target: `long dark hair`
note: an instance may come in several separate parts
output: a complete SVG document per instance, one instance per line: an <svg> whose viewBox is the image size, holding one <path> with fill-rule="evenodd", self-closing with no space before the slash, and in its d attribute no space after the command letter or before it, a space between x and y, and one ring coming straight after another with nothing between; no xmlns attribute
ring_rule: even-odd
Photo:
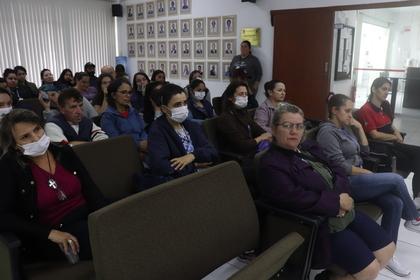
<svg viewBox="0 0 420 280"><path fill-rule="evenodd" d="M222 112L236 111L234 105L234 103L229 100L229 98L233 97L235 92L237 88L242 86L246 87L248 92L249 92L249 88L247 84L243 82L237 81L233 81L233 82L229 84L222 96Z"/></svg>
<svg viewBox="0 0 420 280"><path fill-rule="evenodd" d="M69 82L64 79L65 74L68 72L70 72L70 73L73 78L73 74L72 71L68 68L67 68L63 70L60 75L59 79L57 81L64 85L70 85L68 84L72 85Z"/></svg>
<svg viewBox="0 0 420 280"><path fill-rule="evenodd" d="M137 90L136 77L139 75L143 76L148 81L148 85L150 83L150 79L149 79L148 75L142 72L138 72L134 75L133 80L133 84L132 82L133 88L133 92L136 92Z"/></svg>
<svg viewBox="0 0 420 280"><path fill-rule="evenodd" d="M345 104L347 100L351 100L348 96L341 94L333 94L335 95L331 95L331 96L328 100L328 116L330 120L332 117L332 108L335 107L338 109L339 108L345 105Z"/></svg>
<svg viewBox="0 0 420 280"><path fill-rule="evenodd" d="M368 98L368 101L372 101L371 100L374 94L372 88L376 88L377 89L379 88L386 83L389 83L387 84L391 85L391 81L384 77L377 77L372 83L370 90L370 94Z"/></svg>
<svg viewBox="0 0 420 280"><path fill-rule="evenodd" d="M111 80L111 84L108 87L107 101L109 106L115 109L116 109L116 106L115 99L112 95L112 94L117 92L119 87L123 84L128 84L131 88L131 83L125 78L123 76L112 81Z"/></svg>
<svg viewBox="0 0 420 280"><path fill-rule="evenodd" d="M105 77L109 77L111 79L111 83L114 80L112 76L113 75L111 75L107 73L103 73L98 77L96 89L97 89L97 96L102 103L103 100L105 95L101 85L102 85L102 81Z"/></svg>
<svg viewBox="0 0 420 280"><path fill-rule="evenodd" d="M156 106L159 106L159 90L156 90L156 87L163 84L159 82L151 82L146 86L144 100L144 104L143 119L146 124L151 124L154 120L155 113L153 105L151 101L152 99Z"/></svg>

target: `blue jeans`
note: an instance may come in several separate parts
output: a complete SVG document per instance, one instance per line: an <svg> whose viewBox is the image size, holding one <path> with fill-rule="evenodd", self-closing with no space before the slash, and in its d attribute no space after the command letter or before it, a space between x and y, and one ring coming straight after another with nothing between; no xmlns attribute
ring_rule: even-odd
<svg viewBox="0 0 420 280"><path fill-rule="evenodd" d="M352 185L351 195L355 202L364 202L368 201L373 203L382 208L383 212L381 225L390 236L395 243L397 243L399 226L401 218L405 220L411 220L419 218L419 214L408 192L407 187L402 177L395 173L370 173L372 174L367 174L351 176L348 177Z"/></svg>

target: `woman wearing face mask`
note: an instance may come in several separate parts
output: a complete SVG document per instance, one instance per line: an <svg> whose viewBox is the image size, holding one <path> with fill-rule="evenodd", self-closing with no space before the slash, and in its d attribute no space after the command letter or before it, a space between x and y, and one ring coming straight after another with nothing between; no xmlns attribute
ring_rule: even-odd
<svg viewBox="0 0 420 280"><path fill-rule="evenodd" d="M163 176L170 176L176 178L198 171L209 166L217 161L218 155L212 144L207 140L198 124L186 119L188 115L187 98L181 87L173 84L166 84L159 90L160 96L160 107L163 115L156 120L151 127L148 135L149 151L149 164L152 174Z"/></svg>
<svg viewBox="0 0 420 280"><path fill-rule="evenodd" d="M275 79L265 83L264 88L265 90L266 100L256 109L254 117L254 121L266 131L272 134L271 127L271 122L272 116L278 104L284 100L286 93L286 88L284 82L277 79Z"/></svg>
<svg viewBox="0 0 420 280"><path fill-rule="evenodd" d="M248 96L249 89L245 83L236 81L230 84L224 93L222 104L222 113L218 125L218 129L225 140L222 143L224 151L226 150L241 154L243 158L240 165L251 165L253 161L253 158L259 144L264 140L271 142L271 134L262 129L259 125L250 118L247 112Z"/></svg>
<svg viewBox="0 0 420 280"><path fill-rule="evenodd" d="M118 78L112 81L108 87L107 99L109 106L103 112L101 120L101 127L110 138L125 135L131 135L134 139L138 149L144 157L147 150L147 134L145 131L145 125L142 118L134 108L130 106L130 97L132 90L130 82L124 78Z"/></svg>
<svg viewBox="0 0 420 280"><path fill-rule="evenodd" d="M0 87L0 120L13 109L12 106L12 98L9 91L7 89Z"/></svg>
<svg viewBox="0 0 420 280"><path fill-rule="evenodd" d="M189 83L185 88L184 86L184 91L186 94L187 98L189 97L190 89L190 84L191 84L193 80L198 79L203 80L202 73L201 71L197 70L192 70L189 77ZM210 102L212 101L211 98L211 94L209 89L207 87L205 90L205 99Z"/></svg>
<svg viewBox="0 0 420 280"><path fill-rule="evenodd" d="M149 78L145 73L139 72L134 75L133 80L133 91L130 98L130 102L132 107L136 109L139 113L143 113L145 104L145 95L146 87L149 83L150 82Z"/></svg>
<svg viewBox="0 0 420 280"><path fill-rule="evenodd" d="M43 125L39 117L33 111L22 109L14 109L3 118L0 133L0 145L4 150L0 163L0 175L2 179L2 186L0 190L0 231L8 231L17 235L22 240L24 259L65 259L63 252L68 253L78 254L81 259L92 259L89 237L87 217L92 212L107 205L105 199L72 149L68 145L58 146L50 144L49 138L44 132Z"/></svg>
<svg viewBox="0 0 420 280"><path fill-rule="evenodd" d="M205 99L206 92L205 94L206 87L203 81L199 79L194 79L189 86L190 92L187 102L188 104L188 108L192 115L194 121L197 121L200 125L204 119L211 118L216 116L213 109L211 103Z"/></svg>

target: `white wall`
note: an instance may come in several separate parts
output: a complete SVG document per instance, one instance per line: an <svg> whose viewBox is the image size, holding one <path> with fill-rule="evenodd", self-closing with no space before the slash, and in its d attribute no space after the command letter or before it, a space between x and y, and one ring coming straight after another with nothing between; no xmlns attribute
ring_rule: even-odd
<svg viewBox="0 0 420 280"><path fill-rule="evenodd" d="M258 57L262 65L264 74L259 89L257 98L260 102L264 100L263 89L263 84L272 79L273 35L274 31L270 21L270 10L276 10L321 7L343 5L366 4L366 0L298 0L284 0L280 1L276 0L257 0L257 4L247 3L243 3L239 0L192 0L192 13L189 15L181 15L174 17L160 18L157 20L162 20L192 18L230 15L237 14L237 33L243 28L252 27L261 28L261 47L252 47L253 54ZM127 48L125 6L146 2L146 0L125 0L120 2L123 6L124 10L124 17L118 19L118 36L119 48L123 55L127 55ZM211 91L213 96L220 96L223 92L227 85L227 82L221 82L206 81L206 85ZM135 73L137 69L137 58L128 58L128 70L131 75ZM177 80L167 79L184 87L187 83L187 80ZM369 3L398 2L403 2L405 1L376 0L370 0ZM239 45L240 37L237 36L237 51L239 54ZM282 77L273 77L277 79ZM287 28L294 28L292 26Z"/></svg>

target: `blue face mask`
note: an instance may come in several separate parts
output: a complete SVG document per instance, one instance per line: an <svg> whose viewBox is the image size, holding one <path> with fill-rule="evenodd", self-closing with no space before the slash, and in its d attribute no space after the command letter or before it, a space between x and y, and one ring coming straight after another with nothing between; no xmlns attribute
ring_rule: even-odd
<svg viewBox="0 0 420 280"><path fill-rule="evenodd" d="M142 92L142 86L138 86L137 89L138 92Z"/></svg>

